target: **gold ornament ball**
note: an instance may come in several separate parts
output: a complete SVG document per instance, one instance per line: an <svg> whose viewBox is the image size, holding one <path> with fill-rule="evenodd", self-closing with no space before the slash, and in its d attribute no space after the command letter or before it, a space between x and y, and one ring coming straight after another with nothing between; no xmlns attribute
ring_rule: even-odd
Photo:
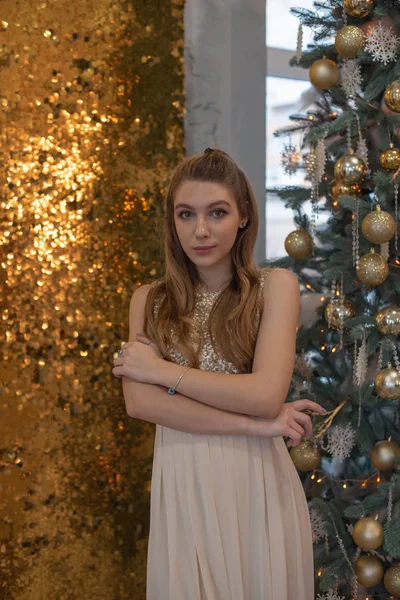
<svg viewBox="0 0 400 600"><path fill-rule="evenodd" d="M370 252L364 255L360 258L359 265L356 271L359 279L364 283L371 286L376 286L381 284L385 281L389 274L389 267L386 259L381 255L376 253L372 247Z"/></svg>
<svg viewBox="0 0 400 600"><path fill-rule="evenodd" d="M396 171L400 166L400 149L395 147L394 144L391 143L388 149L382 152L380 156L380 163L383 168L390 170Z"/></svg>
<svg viewBox="0 0 400 600"><path fill-rule="evenodd" d="M298 445L293 447L290 451L290 454L294 464L299 471L310 471L316 468L319 464L321 459L321 455L319 450L316 446L311 440L303 439Z"/></svg>
<svg viewBox="0 0 400 600"><path fill-rule="evenodd" d="M371 555L362 555L355 563L355 569L358 581L362 586L371 587L377 585L382 579L384 575L384 566L382 560L375 556Z"/></svg>
<svg viewBox="0 0 400 600"><path fill-rule="evenodd" d="M396 112L400 112L400 80L396 80L391 83L385 91L384 98L386 104L388 108L392 111Z"/></svg>
<svg viewBox="0 0 400 600"><path fill-rule="evenodd" d="M317 88L323 90L327 90L338 83L340 75L339 70L335 62L326 58L318 59L311 65L309 73L311 83Z"/></svg>
<svg viewBox="0 0 400 600"><path fill-rule="evenodd" d="M346 25L337 32L335 40L335 47L339 55L346 58L356 58L360 49L364 48L366 41L366 37L363 31L358 27L350 25Z"/></svg>
<svg viewBox="0 0 400 600"><path fill-rule="evenodd" d="M395 335L400 334L400 308L393 305L390 305L380 310L376 316L376 321L378 329L383 335Z"/></svg>
<svg viewBox="0 0 400 600"><path fill-rule="evenodd" d="M312 244L312 238L309 233L301 229L289 233L285 240L285 247L286 251L292 258L299 259L304 259L310 256L312 252L313 245Z"/></svg>
<svg viewBox="0 0 400 600"><path fill-rule="evenodd" d="M325 309L325 318L330 327L334 329L340 329L341 319L342 317L344 322L347 318L355 317L355 310L353 305L350 301L345 299L342 306L341 298L335 298L330 300Z"/></svg>
<svg viewBox="0 0 400 600"><path fill-rule="evenodd" d="M364 17L368 15L371 11L374 3L373 0L344 0L344 6L346 13L352 16L357 17Z"/></svg>
<svg viewBox="0 0 400 600"><path fill-rule="evenodd" d="M335 163L334 171L335 179L339 182L350 186L355 184L359 184L364 181L367 171L364 161L353 152L351 152L343 156Z"/></svg>
<svg viewBox="0 0 400 600"><path fill-rule="evenodd" d="M395 461L396 457L400 454L400 447L393 441L384 440L379 442L373 447L371 451L370 456L371 461L376 468L384 472L393 470L395 467Z"/></svg>
<svg viewBox="0 0 400 600"><path fill-rule="evenodd" d="M391 400L395 400L400 399L400 374L397 369L393 368L390 362L389 362L387 367L378 373L375 378L375 384L376 390L379 396L384 399Z"/></svg>
<svg viewBox="0 0 400 600"><path fill-rule="evenodd" d="M334 199L338 200L339 196L344 195L353 196L357 196L361 194L361 189L359 185L347 185L341 182L334 180L333 179L331 187L331 192Z"/></svg>
<svg viewBox="0 0 400 600"><path fill-rule="evenodd" d="M392 216L385 211L382 211L379 205L378 205L375 211L371 212L363 219L362 226L362 232L365 238L372 243L377 244L382 244L391 240L395 233L396 229L396 224Z"/></svg>
<svg viewBox="0 0 400 600"><path fill-rule="evenodd" d="M383 543L383 526L379 521L371 517L363 517L354 526L352 537L357 546L363 550L374 550L380 547Z"/></svg>
<svg viewBox="0 0 400 600"><path fill-rule="evenodd" d="M391 594L395 596L400 596L400 563L392 566L386 570L384 577L384 585L387 591Z"/></svg>

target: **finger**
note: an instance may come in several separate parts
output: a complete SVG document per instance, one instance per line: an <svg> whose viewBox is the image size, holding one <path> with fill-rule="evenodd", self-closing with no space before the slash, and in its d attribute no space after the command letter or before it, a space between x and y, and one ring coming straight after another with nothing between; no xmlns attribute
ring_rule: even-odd
<svg viewBox="0 0 400 600"><path fill-rule="evenodd" d="M146 343L150 341L149 338L148 338L141 333L137 333L136 336L137 340L143 343Z"/></svg>
<svg viewBox="0 0 400 600"><path fill-rule="evenodd" d="M310 438L312 436L313 430L312 424L311 420L309 416L297 411L293 414L293 419L294 419L299 423L301 423L304 428L306 437Z"/></svg>
<svg viewBox="0 0 400 600"><path fill-rule="evenodd" d="M295 446L299 444L303 438L303 435L298 435L299 432L295 432L294 428L293 430L292 428L289 432L288 436L290 439L287 445L290 447L291 447Z"/></svg>
<svg viewBox="0 0 400 600"><path fill-rule="evenodd" d="M117 377L122 377L123 373L123 366L118 366L120 367L114 367L112 370L113 375L115 375Z"/></svg>
<svg viewBox="0 0 400 600"><path fill-rule="evenodd" d="M300 400L297 400L292 403L296 410L313 410L320 413L321 414L325 414L326 410L319 404L315 402L308 399L304 399Z"/></svg>
<svg viewBox="0 0 400 600"><path fill-rule="evenodd" d="M291 429L295 430L296 432L302 434L300 435L304 436L305 432L304 428L298 423L296 421L292 421L294 422L290 424Z"/></svg>

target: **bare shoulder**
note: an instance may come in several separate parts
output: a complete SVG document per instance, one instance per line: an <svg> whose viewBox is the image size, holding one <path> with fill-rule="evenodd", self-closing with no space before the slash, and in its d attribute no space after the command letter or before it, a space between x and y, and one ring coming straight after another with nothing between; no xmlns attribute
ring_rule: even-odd
<svg viewBox="0 0 400 600"><path fill-rule="evenodd" d="M145 284L138 287L134 292L131 298L129 310L129 341L134 341L136 338L136 333L141 332L143 329L146 301L149 292L152 286L151 284Z"/></svg>
<svg viewBox="0 0 400 600"><path fill-rule="evenodd" d="M264 278L265 282L265 286L270 288L277 285L281 288L282 287L286 288L299 289L299 284L296 275L291 271L287 269L283 268L269 268L267 267L263 269Z"/></svg>
<svg viewBox="0 0 400 600"><path fill-rule="evenodd" d="M135 298L136 300L145 301L150 290L152 286L152 284L143 284L136 289L133 294L132 297L131 301Z"/></svg>
<svg viewBox="0 0 400 600"><path fill-rule="evenodd" d="M264 302L269 304L274 297L278 302L280 298L282 301L284 297L288 297L296 303L299 302L300 294L300 287L296 275L290 270L282 268L267 268L264 277L265 277L264 292Z"/></svg>

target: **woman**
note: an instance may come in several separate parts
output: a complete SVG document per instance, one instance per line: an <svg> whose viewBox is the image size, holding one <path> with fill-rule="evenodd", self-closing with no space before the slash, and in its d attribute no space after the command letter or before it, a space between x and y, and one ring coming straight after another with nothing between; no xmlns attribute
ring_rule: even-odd
<svg viewBox="0 0 400 600"><path fill-rule="evenodd" d="M202 154L185 159L175 170L164 202L166 271L163 279L135 290L130 305L130 338L114 361L113 375L121 377L127 414L157 424L152 475L150 528L147 571L147 600L310 600L314 598L312 542L308 509L302 485L282 437L287 435L289 447L312 435L311 419L300 411L309 409L322 413L324 408L308 399L284 404L293 373L300 292L296 277L286 269L258 268L252 257L258 229L257 203L247 177L224 151L208 149Z"/></svg>

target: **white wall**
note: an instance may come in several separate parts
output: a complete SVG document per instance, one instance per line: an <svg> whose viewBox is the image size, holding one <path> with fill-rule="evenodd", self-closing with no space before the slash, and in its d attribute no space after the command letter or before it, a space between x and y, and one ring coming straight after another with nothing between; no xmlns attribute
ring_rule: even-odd
<svg viewBox="0 0 400 600"><path fill-rule="evenodd" d="M202 152L207 147L217 147L224 150L235 160L248 176L252 184L258 203L260 222L259 233L255 250L255 261L259 262L265 259L265 205L266 119L265 106L266 92L265 85L266 63L265 40L265 0L185 0L185 80L186 102L185 135L186 155Z"/></svg>

